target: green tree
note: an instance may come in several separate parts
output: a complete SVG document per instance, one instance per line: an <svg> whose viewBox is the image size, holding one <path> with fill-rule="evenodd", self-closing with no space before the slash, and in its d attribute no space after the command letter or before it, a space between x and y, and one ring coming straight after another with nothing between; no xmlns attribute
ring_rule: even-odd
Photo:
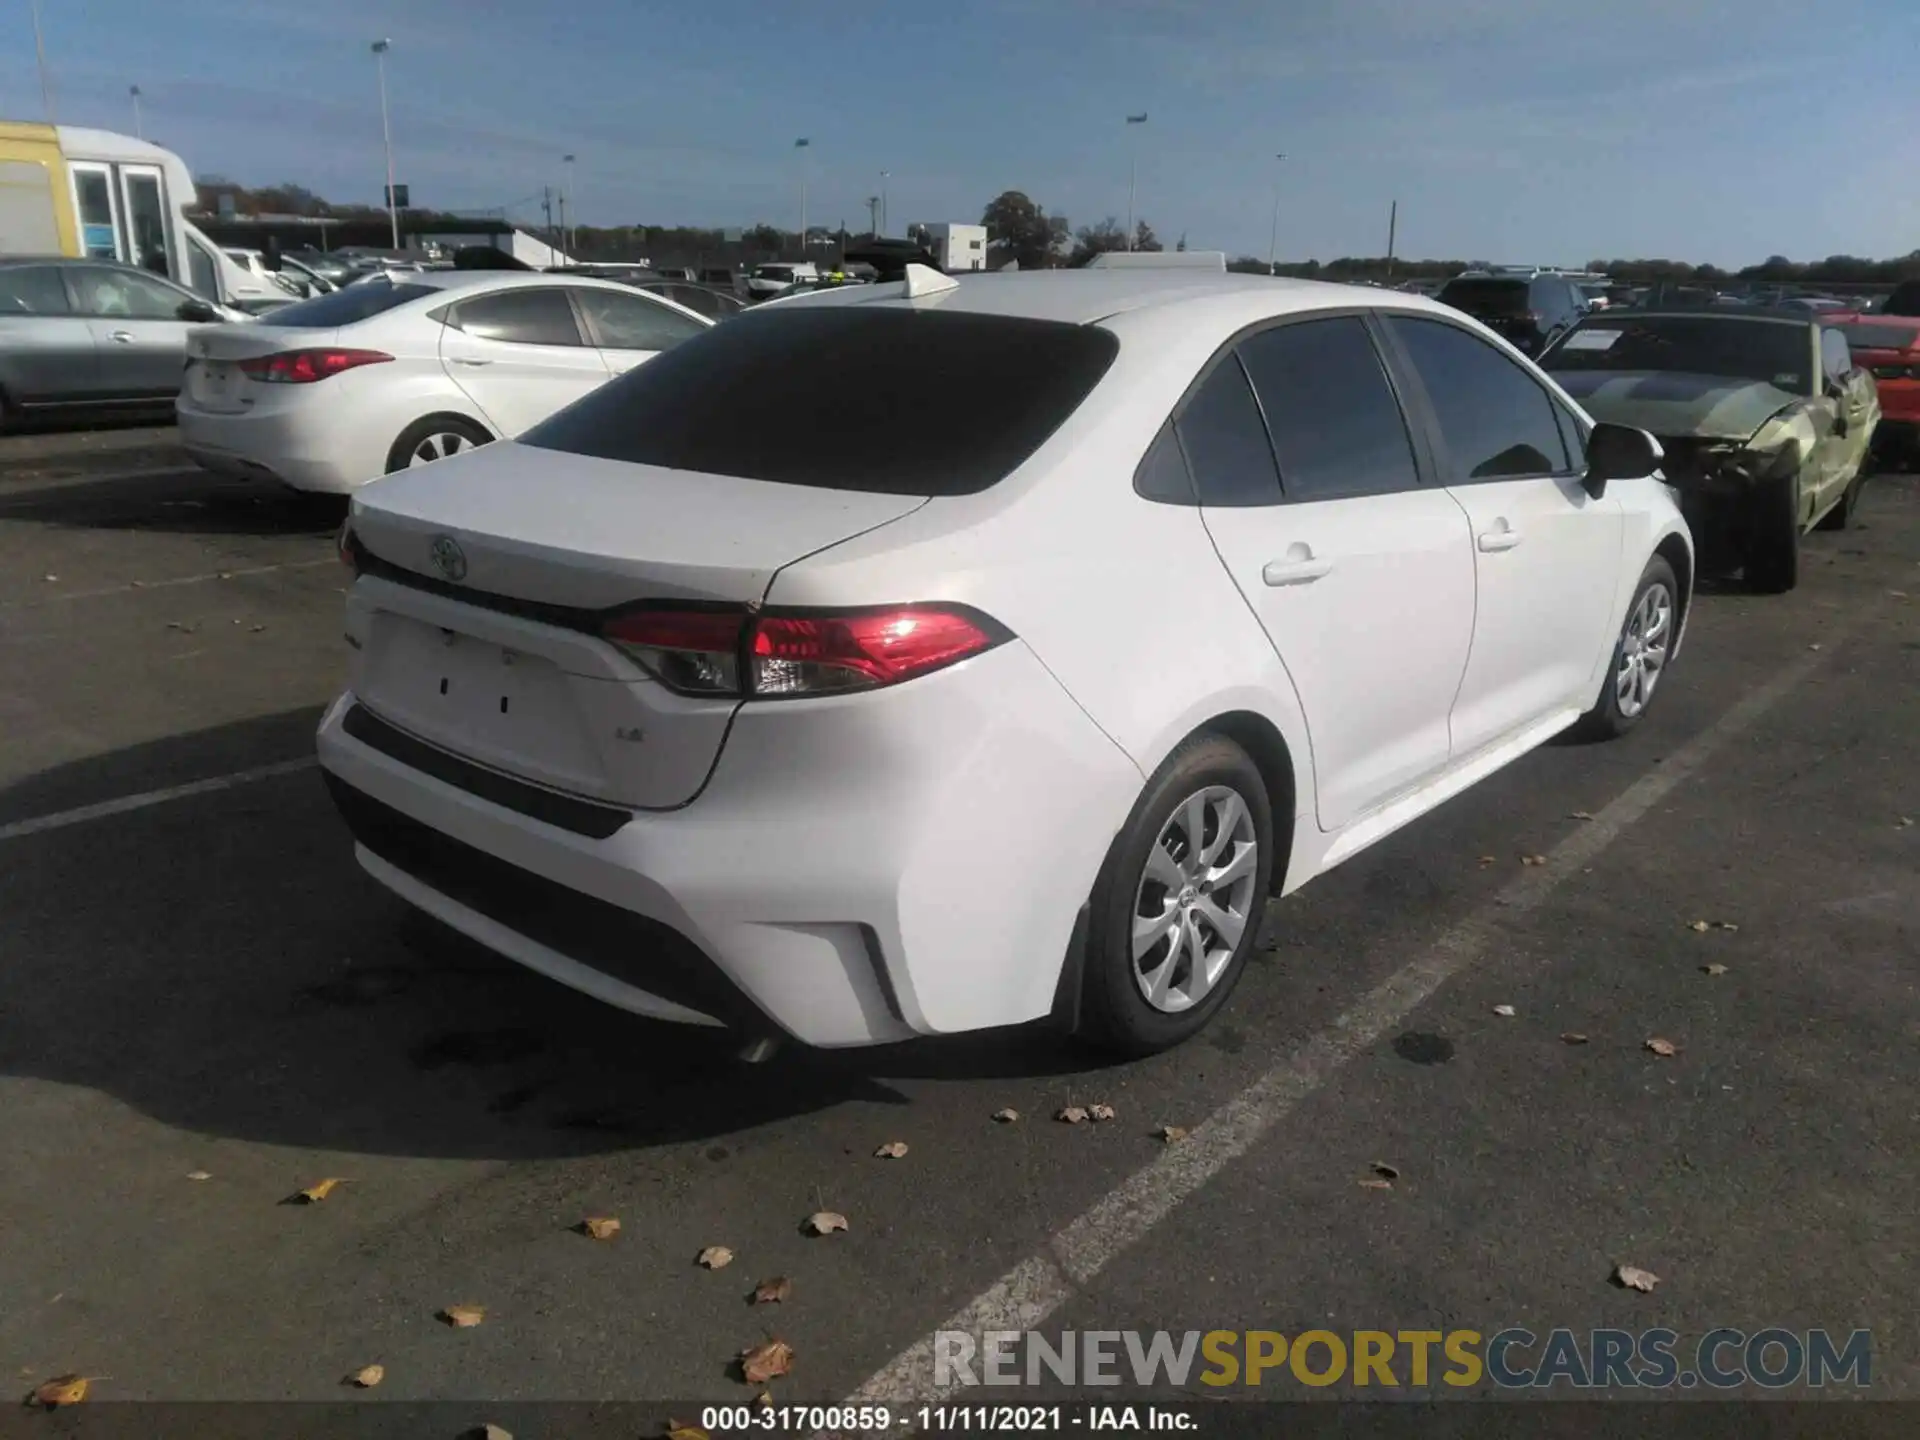
<svg viewBox="0 0 1920 1440"><path fill-rule="evenodd" d="M1022 191L1008 189L985 206L980 223L987 228L989 247L1010 257L1022 270L1044 268L1053 261L1067 227L1066 217L1053 217Z"/></svg>

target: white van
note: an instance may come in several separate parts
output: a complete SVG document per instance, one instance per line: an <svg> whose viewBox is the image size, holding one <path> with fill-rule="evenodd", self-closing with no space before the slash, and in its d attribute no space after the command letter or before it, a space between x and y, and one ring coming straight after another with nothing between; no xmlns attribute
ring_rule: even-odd
<svg viewBox="0 0 1920 1440"><path fill-rule="evenodd" d="M189 169L179 156L157 145L115 132L0 120L0 255L60 255L119 260L165 275L221 305L254 314L292 302L296 297L278 284L244 269L185 217L197 198Z"/></svg>
<svg viewBox="0 0 1920 1440"><path fill-rule="evenodd" d="M798 286L810 286L818 283L819 273L815 262L771 262L755 266L749 273L747 280L748 295L751 300L765 300L788 292Z"/></svg>

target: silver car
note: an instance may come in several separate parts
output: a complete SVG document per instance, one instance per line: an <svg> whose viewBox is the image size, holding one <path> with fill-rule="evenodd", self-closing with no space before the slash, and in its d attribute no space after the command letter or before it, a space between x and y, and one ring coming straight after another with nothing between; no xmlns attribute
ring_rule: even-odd
<svg viewBox="0 0 1920 1440"><path fill-rule="evenodd" d="M11 257L0 260L0 424L29 415L152 407L171 415L173 402L181 387L187 334L195 325L250 318L215 304L163 276L120 263L58 257Z"/></svg>

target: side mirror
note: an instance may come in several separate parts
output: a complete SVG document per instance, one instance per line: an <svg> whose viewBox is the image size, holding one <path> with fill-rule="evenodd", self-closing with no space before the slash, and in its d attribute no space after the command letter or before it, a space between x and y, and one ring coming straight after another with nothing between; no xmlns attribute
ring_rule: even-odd
<svg viewBox="0 0 1920 1440"><path fill-rule="evenodd" d="M197 299L189 299L181 303L176 312L180 320L192 323L207 323L219 320L219 312L206 301Z"/></svg>
<svg viewBox="0 0 1920 1440"><path fill-rule="evenodd" d="M1595 499L1602 498L1610 481L1644 479L1654 474L1664 456L1659 441L1645 431L1608 423L1598 423L1588 438L1588 464L1583 484L1588 494Z"/></svg>

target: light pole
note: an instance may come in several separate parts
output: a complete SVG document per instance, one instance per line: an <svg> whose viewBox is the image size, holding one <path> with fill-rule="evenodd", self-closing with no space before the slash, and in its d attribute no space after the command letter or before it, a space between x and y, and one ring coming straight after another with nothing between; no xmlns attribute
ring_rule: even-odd
<svg viewBox="0 0 1920 1440"><path fill-rule="evenodd" d="M1130 143L1130 171L1127 230L1125 240L1125 249L1130 252L1134 249L1135 213L1135 204L1137 173L1137 144ZM1126 116L1126 122L1129 127L1136 125L1144 125L1148 117L1145 112L1137 116L1132 115Z"/></svg>
<svg viewBox="0 0 1920 1440"><path fill-rule="evenodd" d="M141 102L141 88L137 85L133 85L128 89L131 100L136 138L144 140L144 132Z"/></svg>
<svg viewBox="0 0 1920 1440"><path fill-rule="evenodd" d="M880 174L881 186L880 185L878 230L876 232L876 238L886 233L887 225L887 196L890 171L882 170Z"/></svg>
<svg viewBox="0 0 1920 1440"><path fill-rule="evenodd" d="M880 197L876 195L868 197L867 202L870 214L870 226L869 233L874 239L880 236L878 216L878 208L880 204Z"/></svg>
<svg viewBox="0 0 1920 1440"><path fill-rule="evenodd" d="M800 155L800 224L799 228L800 260L805 261L807 257L807 189L808 183L807 156ZM794 146L796 150L804 150L810 148L810 139L805 137L795 139Z"/></svg>
<svg viewBox="0 0 1920 1440"><path fill-rule="evenodd" d="M385 58L391 47L391 39L383 38L372 43L371 49L376 59L378 75L386 166L386 197L390 220L391 242L394 251L399 251L400 243L395 192L395 174L387 94Z"/></svg>
<svg viewBox="0 0 1920 1440"><path fill-rule="evenodd" d="M1277 163L1275 173L1272 218L1270 230L1269 267L1270 277L1276 273L1277 229L1280 201L1280 171ZM1275 157L1276 162L1284 162L1287 157L1285 153L1277 153Z"/></svg>
<svg viewBox="0 0 1920 1440"><path fill-rule="evenodd" d="M41 25L39 0L32 0L31 12L35 38L38 74L46 120L49 125L57 123Z"/></svg>
<svg viewBox="0 0 1920 1440"><path fill-rule="evenodd" d="M577 226L577 209L572 229L567 219L568 204L572 197L575 157L572 153L563 156L564 177L560 210L563 242L569 259L575 258L574 230Z"/></svg>

